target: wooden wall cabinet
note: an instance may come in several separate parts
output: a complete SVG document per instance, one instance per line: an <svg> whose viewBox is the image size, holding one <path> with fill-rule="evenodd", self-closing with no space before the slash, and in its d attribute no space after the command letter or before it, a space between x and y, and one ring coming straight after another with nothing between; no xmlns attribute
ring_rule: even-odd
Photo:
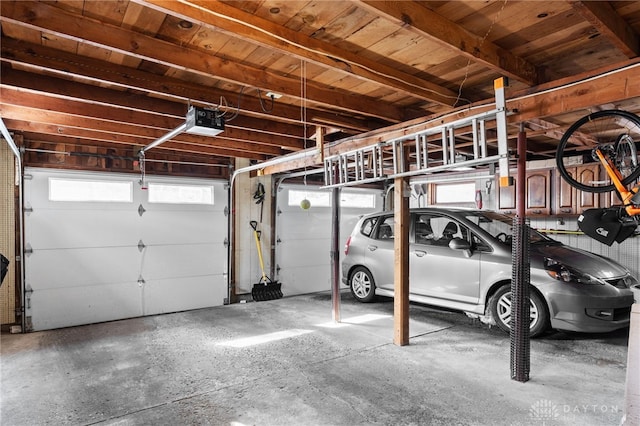
<svg viewBox="0 0 640 426"><path fill-rule="evenodd" d="M551 170L546 169L527 171L525 178L525 214L529 216L534 216L549 215L551 212L551 201L550 192ZM507 187L499 187L497 198L497 210L507 214L516 214L516 186L514 181L514 185ZM516 171L510 171L515 181Z"/></svg>
<svg viewBox="0 0 640 426"><path fill-rule="evenodd" d="M577 215L589 208L596 208L600 206L600 198L599 194L591 193L578 190L569 185L562 177L558 171L554 170L555 177L554 181L555 185L555 194L554 203L552 211L552 215ZM584 165L568 168L567 171L581 183L598 180L600 175L599 165Z"/></svg>

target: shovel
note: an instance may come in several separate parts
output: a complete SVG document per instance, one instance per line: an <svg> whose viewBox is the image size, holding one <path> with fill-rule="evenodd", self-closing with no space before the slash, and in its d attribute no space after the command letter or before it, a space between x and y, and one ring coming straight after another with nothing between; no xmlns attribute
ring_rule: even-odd
<svg viewBox="0 0 640 426"><path fill-rule="evenodd" d="M257 221L251 221L250 224L253 230L255 240L261 269L261 277L258 283L254 284L252 290L252 296L255 301L264 301L278 299L283 297L283 294L281 290L281 283L274 281L267 277L265 272L261 246L261 239L260 241L261 232L257 230Z"/></svg>

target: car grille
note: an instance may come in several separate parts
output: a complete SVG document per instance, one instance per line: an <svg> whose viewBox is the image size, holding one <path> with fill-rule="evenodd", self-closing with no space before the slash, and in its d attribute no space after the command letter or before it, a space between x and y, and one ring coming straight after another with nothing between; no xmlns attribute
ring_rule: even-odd
<svg viewBox="0 0 640 426"><path fill-rule="evenodd" d="M615 287L623 289L625 288L629 288L633 285L637 284L637 280L630 276L626 276L626 277L614 279L606 280L607 283L614 286Z"/></svg>

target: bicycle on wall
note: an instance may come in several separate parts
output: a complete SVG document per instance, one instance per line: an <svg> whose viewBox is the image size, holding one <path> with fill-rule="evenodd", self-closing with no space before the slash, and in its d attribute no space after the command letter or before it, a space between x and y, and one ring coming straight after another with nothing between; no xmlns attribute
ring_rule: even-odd
<svg viewBox="0 0 640 426"><path fill-rule="evenodd" d="M621 110L601 110L583 117L570 126L564 134L557 149L556 158L557 167L562 177L568 184L581 191L596 193L616 192L622 204L610 207L587 209L578 217L578 226L586 235L610 246L615 242L620 243L633 235L640 221L640 185L638 181L640 170L636 141L640 142L640 117L630 112ZM595 180L582 180L575 170L576 166L595 163L601 165L604 172L602 177Z"/></svg>

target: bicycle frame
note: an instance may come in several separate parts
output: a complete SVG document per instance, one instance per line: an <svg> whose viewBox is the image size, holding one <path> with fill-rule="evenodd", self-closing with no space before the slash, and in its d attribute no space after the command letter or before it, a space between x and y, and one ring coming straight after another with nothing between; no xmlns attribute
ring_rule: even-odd
<svg viewBox="0 0 640 426"><path fill-rule="evenodd" d="M600 148L596 148L595 153L604 167L608 176L610 178L619 194L624 206L626 213L630 216L640 215L640 207L634 202L633 198L640 190L640 185L635 186L633 189L629 190L621 181L623 177L617 168L602 152Z"/></svg>

